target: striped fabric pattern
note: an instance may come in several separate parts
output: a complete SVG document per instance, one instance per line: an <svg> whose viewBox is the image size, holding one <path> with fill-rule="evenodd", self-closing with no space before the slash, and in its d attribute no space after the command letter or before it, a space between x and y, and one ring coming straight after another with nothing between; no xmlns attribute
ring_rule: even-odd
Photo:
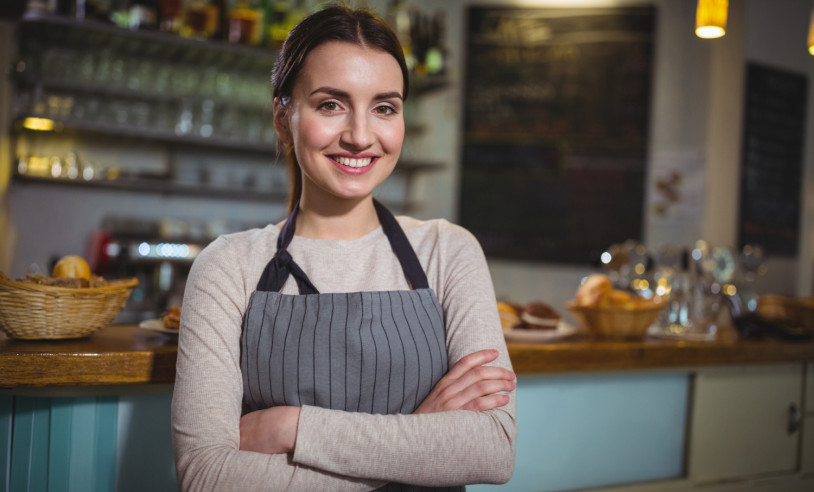
<svg viewBox="0 0 814 492"><path fill-rule="evenodd" d="M448 369L444 324L440 305L432 289L299 295L257 291L253 293L244 323L241 360L244 385L244 403L248 411L283 405L309 405L355 412L382 414L412 413Z"/></svg>

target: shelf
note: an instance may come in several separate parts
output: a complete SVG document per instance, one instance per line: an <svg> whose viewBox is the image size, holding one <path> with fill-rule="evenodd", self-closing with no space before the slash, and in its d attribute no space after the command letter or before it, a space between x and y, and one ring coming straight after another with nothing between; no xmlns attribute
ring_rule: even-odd
<svg viewBox="0 0 814 492"><path fill-rule="evenodd" d="M118 143L122 138L138 144L153 143L165 146L169 154L197 149L267 157L277 161L276 136L273 132L268 77L278 53L268 49L218 41L192 39L158 31L132 31L99 21L83 21L51 14L26 14L18 25L19 57L11 72L18 92L12 130L17 135L72 135ZM119 175L115 180L74 180L14 174L15 183L122 190L136 192L247 201L285 203L287 192L175 182L171 173L157 177ZM182 115L194 115L183 123L201 122L198 112L205 102L211 112L212 136L204 137L196 133L175 134L175 122ZM414 98L446 87L448 83L444 74L410 77L410 96ZM411 179L413 173L443 169L445 164L401 159L394 172ZM54 122L54 129L46 132L23 128L22 121L28 117L48 118ZM411 210L416 204L406 201L389 203L396 210ZM113 63L118 64L117 77L111 76ZM241 118L231 119L236 112ZM54 118L45 113L63 116Z"/></svg>
<svg viewBox="0 0 814 492"><path fill-rule="evenodd" d="M103 122L69 119L53 119L55 126L54 133L76 133L89 134L107 137L124 137L174 145L211 148L243 153L260 153L274 155L276 151L276 143L243 141L218 137L202 137L190 135L179 136L160 129ZM26 116L35 117L50 118L46 116L33 114L18 117L14 125L15 129L20 132L32 133L44 133L40 131L30 130L22 127L22 121Z"/></svg>
<svg viewBox="0 0 814 492"><path fill-rule="evenodd" d="M129 177L112 180L89 180L42 177L14 174L14 182L21 184L40 184L50 186L75 187L102 190L118 190L144 193L243 201L273 203L287 203L288 197L288 191L272 190L258 190L243 188L227 188L213 187L191 184L175 183L167 179ZM385 205L394 210L407 211L415 209L418 204L411 202L398 202L390 200L382 200ZM429 169L426 164L416 164L407 162L405 170Z"/></svg>
<svg viewBox="0 0 814 492"><path fill-rule="evenodd" d="M45 14L29 13L24 16L20 24L20 32L22 40L28 40L27 33L34 36L29 40L44 45L95 51L105 48L140 57L170 60L179 60L207 62L221 62L229 66L254 67L268 73L276 60L277 52L269 49L219 41L193 39L163 32L146 30L132 31L99 21L77 20L62 16ZM448 86L445 74L421 75L410 74L411 93L416 95L436 90Z"/></svg>
<svg viewBox="0 0 814 492"><path fill-rule="evenodd" d="M62 16L39 14L26 14L20 24L20 38L23 44L29 43L42 46L50 46L94 52L106 49L139 58L201 64L200 66L216 66L257 72L267 78L276 59L278 52L267 49L219 41L193 39L158 31L132 31L97 21L80 21ZM410 74L410 95L416 96L448 87L448 81L445 74L421 75ZM25 46L21 46L21 50L25 51Z"/></svg>
<svg viewBox="0 0 814 492"><path fill-rule="evenodd" d="M270 88L267 99L260 101L248 101L249 97L245 96L241 98L211 94L204 94L186 95L176 94L171 91L141 90L135 90L104 83L71 81L59 78L37 77L22 73L15 73L14 80L21 87L25 88L40 89L46 92L68 93L74 95L83 95L120 100L136 100L154 104L167 104L176 105L185 100L192 101L199 101L210 100L216 105L228 106L232 110L251 113L264 114L271 119L272 104Z"/></svg>
<svg viewBox="0 0 814 492"><path fill-rule="evenodd" d="M411 75L409 80L410 86L408 94L408 98L427 94L447 87L449 83L445 75L441 74L422 76Z"/></svg>
<svg viewBox="0 0 814 492"><path fill-rule="evenodd" d="M166 180L133 177L110 180L95 180L87 181L80 179L71 180L60 178L37 177L15 174L14 181L21 183L34 183L57 186L80 187L95 189L124 190L128 191L194 197L200 197L220 199L263 202L284 202L287 198L287 192L281 191L256 190L243 188L228 188L206 187L198 185L176 183Z"/></svg>
<svg viewBox="0 0 814 492"><path fill-rule="evenodd" d="M26 14L19 25L20 38L25 42L37 43L46 46L55 46L93 51L108 49L135 56L173 61L181 61L213 63L234 67L253 68L269 71L276 58L276 52L267 49L231 43L187 38L163 32L146 30L132 31L99 21L77 20L62 16L43 14Z"/></svg>

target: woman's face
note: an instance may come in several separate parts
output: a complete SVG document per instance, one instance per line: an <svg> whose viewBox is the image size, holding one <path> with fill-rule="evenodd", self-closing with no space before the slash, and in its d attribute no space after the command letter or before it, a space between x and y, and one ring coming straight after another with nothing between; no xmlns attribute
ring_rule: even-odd
<svg viewBox="0 0 814 492"><path fill-rule="evenodd" d="M394 168L400 153L404 136L403 101L403 78L398 62L387 52L350 43L334 41L320 45L308 54L294 86L288 109L282 112L275 106L275 126L282 141L292 146L302 171L303 181L303 202L336 198L345 199L359 199L371 195L374 189L387 178Z"/></svg>

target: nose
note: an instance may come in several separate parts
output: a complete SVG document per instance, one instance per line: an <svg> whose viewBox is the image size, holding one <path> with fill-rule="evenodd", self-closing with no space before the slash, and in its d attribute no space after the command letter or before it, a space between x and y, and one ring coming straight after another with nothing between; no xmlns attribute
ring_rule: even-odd
<svg viewBox="0 0 814 492"><path fill-rule="evenodd" d="M373 143L374 139L367 116L364 112L353 112L348 118L346 127L342 135L342 141L355 149L364 149L370 147Z"/></svg>

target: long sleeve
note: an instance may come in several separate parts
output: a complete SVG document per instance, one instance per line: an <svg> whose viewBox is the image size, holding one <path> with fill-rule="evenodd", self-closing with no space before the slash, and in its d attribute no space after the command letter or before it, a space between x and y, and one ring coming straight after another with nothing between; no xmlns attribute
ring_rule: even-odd
<svg viewBox="0 0 814 492"><path fill-rule="evenodd" d="M512 477L516 429L514 391L507 406L485 412L457 411L418 415L372 415L304 406L301 411L294 455L269 455L239 451L239 422L242 406L242 380L240 372L240 338L242 317L259 274L273 252L274 236L265 231L217 241L200 255L191 271L184 300L175 395L173 402L173 432L178 474L183 490L372 490L388 481L437 486L476 483L502 483ZM494 292L481 248L468 232L445 221L418 222L401 220L444 310L449 367L465 355L486 348L498 349L501 355L493 364L511 368L496 309ZM402 273L384 237L325 246L302 238L291 253L316 285L329 292L406 288ZM336 258L360 259L352 265Z"/></svg>

